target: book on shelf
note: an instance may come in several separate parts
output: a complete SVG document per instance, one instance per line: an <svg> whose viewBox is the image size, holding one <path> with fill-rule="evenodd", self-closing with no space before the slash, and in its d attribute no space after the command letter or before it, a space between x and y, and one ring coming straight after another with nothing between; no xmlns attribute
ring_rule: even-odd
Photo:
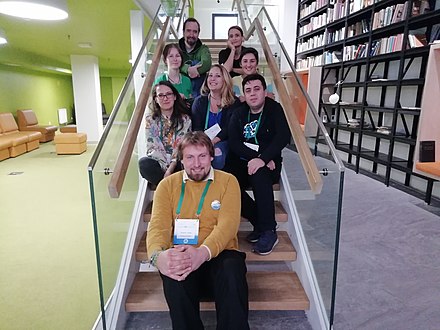
<svg viewBox="0 0 440 330"><path fill-rule="evenodd" d="M429 42L432 43L437 40L440 40L440 24L436 24L438 25L434 25L432 28Z"/></svg>
<svg viewBox="0 0 440 330"><path fill-rule="evenodd" d="M428 44L427 38L425 33L417 34L412 34L411 31L409 35L408 33L408 39L410 48L414 48L427 46Z"/></svg>
<svg viewBox="0 0 440 330"><path fill-rule="evenodd" d="M435 141L420 141L419 152L419 162L435 162Z"/></svg>
<svg viewBox="0 0 440 330"><path fill-rule="evenodd" d="M430 5L428 0L413 0L412 7L411 15L413 16L417 16L423 14L424 14L430 11Z"/></svg>
<svg viewBox="0 0 440 330"><path fill-rule="evenodd" d="M407 1L403 4L396 4L396 5L391 23L396 23L406 19L407 7L409 3L409 1Z"/></svg>

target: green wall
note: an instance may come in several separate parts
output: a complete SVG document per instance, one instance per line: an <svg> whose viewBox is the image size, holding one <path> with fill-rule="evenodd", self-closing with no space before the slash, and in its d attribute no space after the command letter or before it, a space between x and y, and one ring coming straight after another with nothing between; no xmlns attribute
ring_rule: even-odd
<svg viewBox="0 0 440 330"><path fill-rule="evenodd" d="M62 108L67 108L70 113L73 103L73 95L72 80L70 76L26 70L0 65L0 112L10 112L15 115L17 109L32 109L36 114L40 124L49 124L58 125L57 109Z"/></svg>
<svg viewBox="0 0 440 330"><path fill-rule="evenodd" d="M106 77L101 77L100 79L101 95L101 99L105 106L107 115L108 114L110 114L114 103L112 91L112 78Z"/></svg>
<svg viewBox="0 0 440 330"><path fill-rule="evenodd" d="M45 125L59 125L58 121L57 110L65 107L68 111L68 117L70 121L72 107L74 103L73 98L73 92L72 79L70 75L62 75L11 67L0 64L0 113L5 112L11 112L15 116L18 109L31 109L35 112L40 124ZM100 77L101 91L101 98L106 108L106 112L110 114L126 79L120 78Z"/></svg>

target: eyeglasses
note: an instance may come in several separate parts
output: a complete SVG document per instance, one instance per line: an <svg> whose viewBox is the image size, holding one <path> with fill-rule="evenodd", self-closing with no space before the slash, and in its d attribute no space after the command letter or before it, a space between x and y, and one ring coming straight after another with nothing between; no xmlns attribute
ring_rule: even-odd
<svg viewBox="0 0 440 330"><path fill-rule="evenodd" d="M168 99L172 97L173 95L174 97L174 93L170 92L169 93L163 94L157 94L157 96L160 100L164 100L165 98Z"/></svg>

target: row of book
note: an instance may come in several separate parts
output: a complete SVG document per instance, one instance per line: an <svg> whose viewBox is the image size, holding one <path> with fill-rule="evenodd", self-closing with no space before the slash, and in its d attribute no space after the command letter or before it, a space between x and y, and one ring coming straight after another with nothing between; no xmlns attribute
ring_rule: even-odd
<svg viewBox="0 0 440 330"><path fill-rule="evenodd" d="M315 48L323 46L325 41L325 35L324 33L322 34L316 35L306 41L298 43L297 52L302 52Z"/></svg>
<svg viewBox="0 0 440 330"><path fill-rule="evenodd" d="M345 37L345 27L341 28L332 32L328 32L327 35L327 40L326 44L330 44L344 39Z"/></svg>
<svg viewBox="0 0 440 330"><path fill-rule="evenodd" d="M373 4L373 0L350 0L349 11L350 14L354 13L369 6Z"/></svg>
<svg viewBox="0 0 440 330"><path fill-rule="evenodd" d="M314 66L319 66L324 64L323 61L323 56L322 54L320 55L307 57L307 58L297 60L296 63L296 69L299 70L307 69Z"/></svg>
<svg viewBox="0 0 440 330"><path fill-rule="evenodd" d="M369 32L369 22L365 19L361 19L363 20L359 21L352 25L348 27L347 32L347 38L351 37L365 33Z"/></svg>
<svg viewBox="0 0 440 330"><path fill-rule="evenodd" d="M306 34L310 32L327 24L327 13L324 13L320 15L312 18L309 23L299 28L299 36Z"/></svg>
<svg viewBox="0 0 440 330"><path fill-rule="evenodd" d="M329 0L318 0L313 2L308 5L301 6L300 9L300 19L307 16L312 13L321 8L329 4Z"/></svg>
<svg viewBox="0 0 440 330"><path fill-rule="evenodd" d="M408 35L408 44L409 48L414 48L426 46L428 44L427 40L426 35L425 33L411 33L411 31Z"/></svg>
<svg viewBox="0 0 440 330"><path fill-rule="evenodd" d="M328 11L328 23L330 23L346 16L346 9L347 9L345 1L339 1L335 3L333 8L329 8Z"/></svg>
<svg viewBox="0 0 440 330"><path fill-rule="evenodd" d="M407 1L403 4L398 4L386 7L377 12L374 13L373 19L372 30L379 28L395 23L399 22L406 19L407 10L408 10L409 1Z"/></svg>
<svg viewBox="0 0 440 330"><path fill-rule="evenodd" d="M342 61L342 52L340 51L328 51L324 52L324 64L328 64L337 63Z"/></svg>
<svg viewBox="0 0 440 330"><path fill-rule="evenodd" d="M343 50L343 61L347 61L365 57L367 56L368 44L369 43L365 43L363 44L355 45L345 46Z"/></svg>
<svg viewBox="0 0 440 330"><path fill-rule="evenodd" d="M372 41L369 55L372 56L389 53L402 50L403 38L403 34L397 34L399 35L387 37Z"/></svg>

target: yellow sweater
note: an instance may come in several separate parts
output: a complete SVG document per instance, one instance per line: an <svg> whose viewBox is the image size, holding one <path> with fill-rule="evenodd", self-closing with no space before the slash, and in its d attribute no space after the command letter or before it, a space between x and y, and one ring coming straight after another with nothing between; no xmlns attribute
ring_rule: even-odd
<svg viewBox="0 0 440 330"><path fill-rule="evenodd" d="M207 193L205 199L199 219L199 233L197 246L204 245L208 247L213 258L224 250L238 250L238 240L237 236L240 220L240 189L236 178L231 174L214 169L214 180L211 184ZM165 250L173 246L174 221L176 217L176 210L180 196L183 179L183 170L161 180L154 194L152 214L147 237L147 248L149 259L154 251ZM180 215L181 219L195 218L196 211L203 191L207 181L198 182L187 181ZM212 207L212 201L220 201L220 208L216 211Z"/></svg>

